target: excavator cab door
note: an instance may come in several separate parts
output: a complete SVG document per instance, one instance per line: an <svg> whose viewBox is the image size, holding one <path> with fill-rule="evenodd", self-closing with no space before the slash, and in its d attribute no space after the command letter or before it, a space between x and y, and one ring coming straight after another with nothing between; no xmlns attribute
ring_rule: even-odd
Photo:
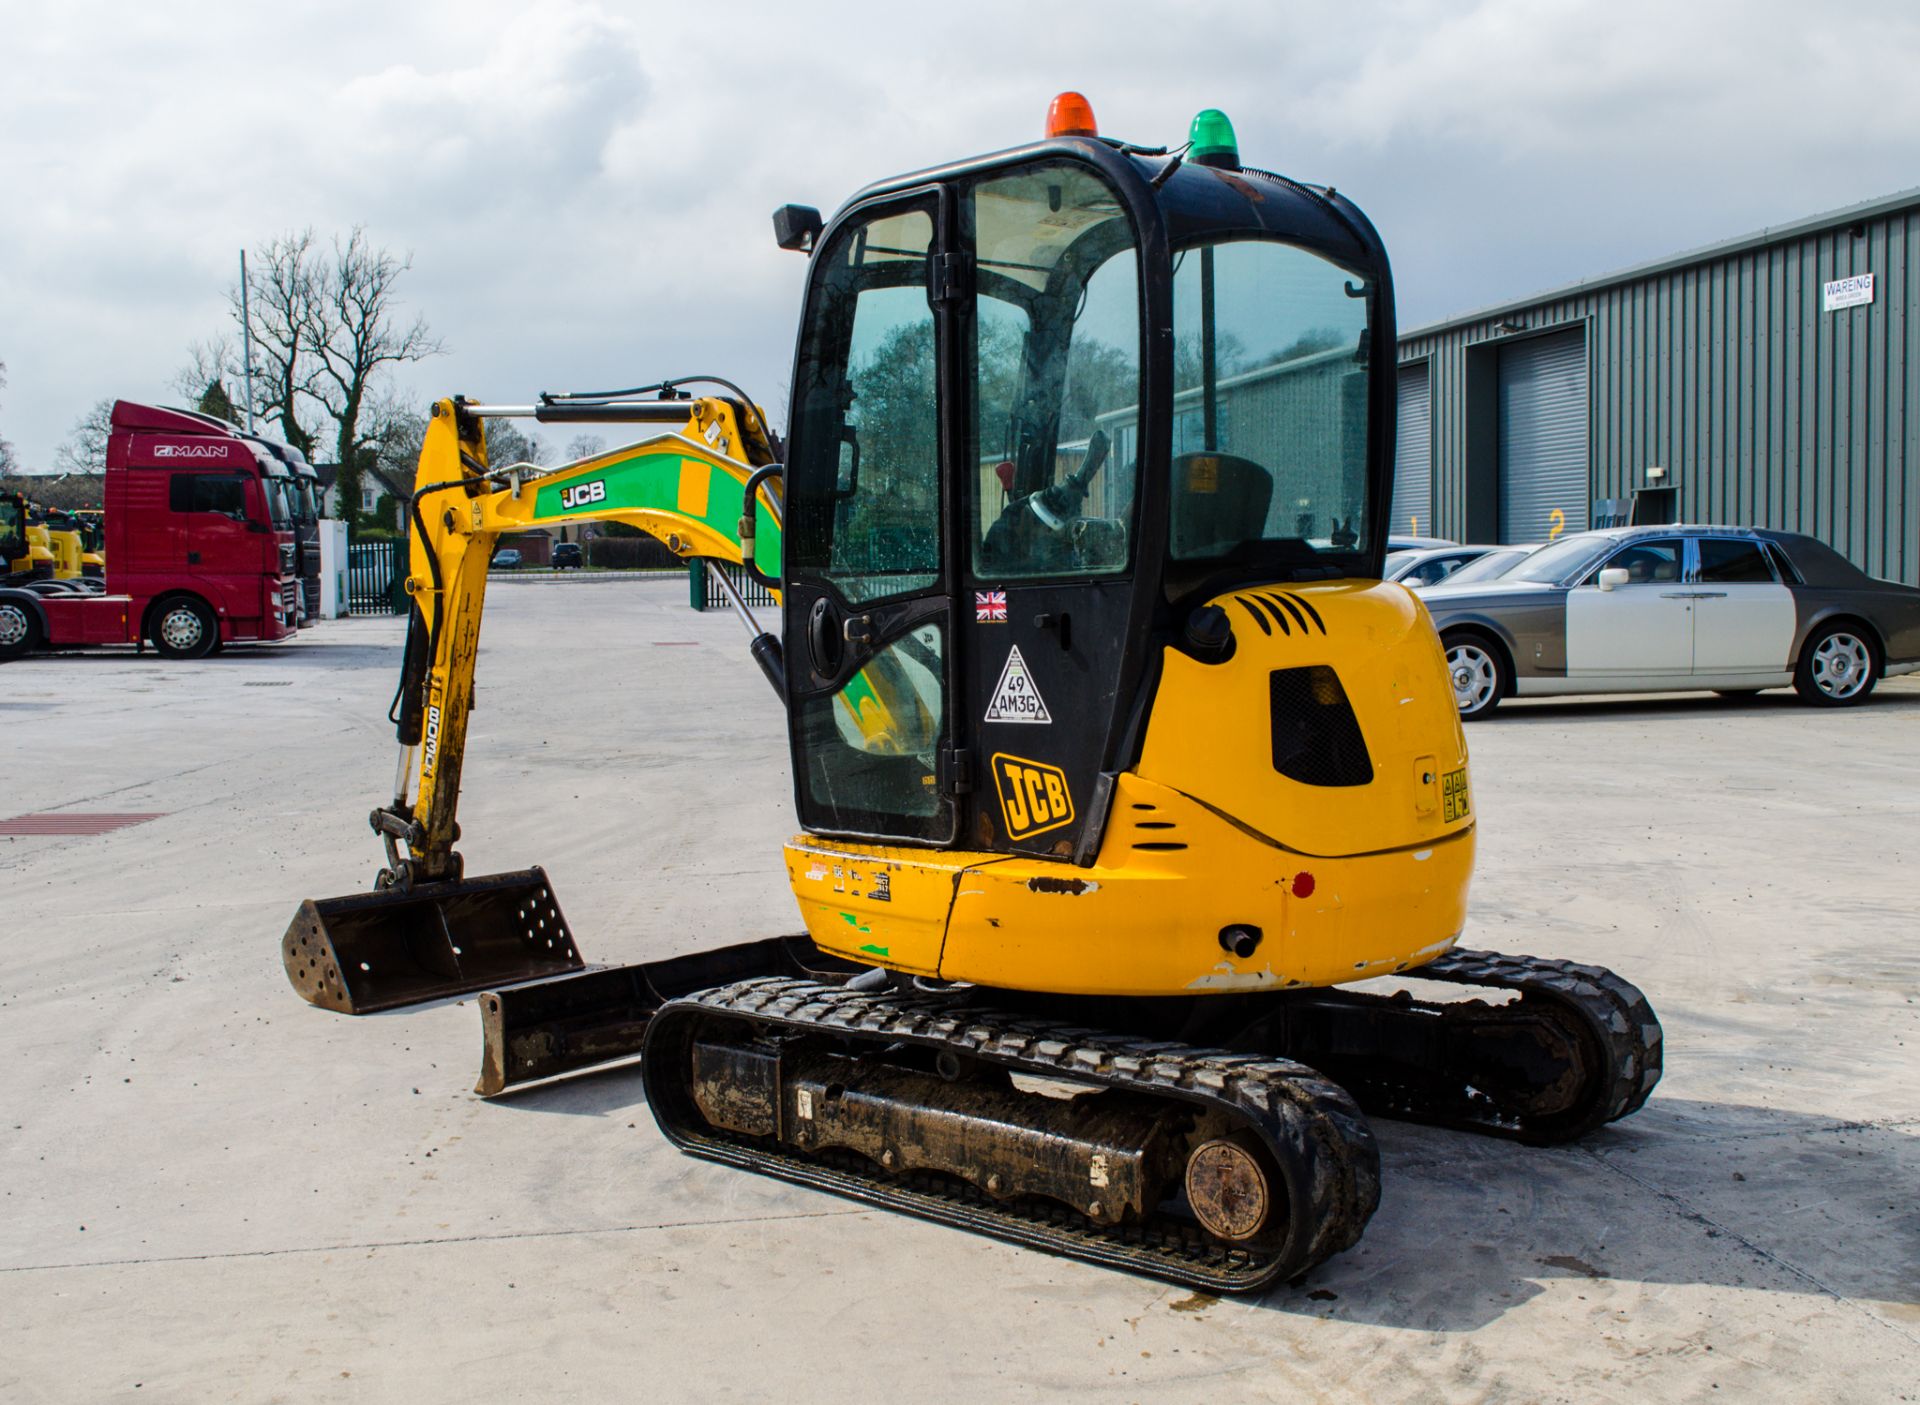
<svg viewBox="0 0 1920 1405"><path fill-rule="evenodd" d="M1085 853L1084 836L1098 830L1097 793L1123 690L1119 683L1136 600L1136 465L1142 438L1142 270L1135 220L1115 183L1091 163L1052 156L999 162L856 206L834 222L814 258L796 368L786 487L784 624L797 808L811 833L1068 857Z"/></svg>
<svg viewBox="0 0 1920 1405"><path fill-rule="evenodd" d="M843 220L815 256L794 386L783 543L785 653L797 801L801 823L814 832L946 843L958 832L951 785L942 785L942 755L950 751L954 658L943 436L944 324L952 317L932 283L948 241L949 203L944 190L932 186L872 205Z"/></svg>

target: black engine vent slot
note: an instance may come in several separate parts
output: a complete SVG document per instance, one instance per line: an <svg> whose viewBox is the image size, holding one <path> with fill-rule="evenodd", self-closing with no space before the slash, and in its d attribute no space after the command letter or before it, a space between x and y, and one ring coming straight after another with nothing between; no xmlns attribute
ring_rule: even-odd
<svg viewBox="0 0 1920 1405"><path fill-rule="evenodd" d="M1357 721L1336 672L1326 665L1274 670L1270 675L1273 766L1278 773L1303 784L1331 787L1365 785L1373 779L1372 763Z"/></svg>

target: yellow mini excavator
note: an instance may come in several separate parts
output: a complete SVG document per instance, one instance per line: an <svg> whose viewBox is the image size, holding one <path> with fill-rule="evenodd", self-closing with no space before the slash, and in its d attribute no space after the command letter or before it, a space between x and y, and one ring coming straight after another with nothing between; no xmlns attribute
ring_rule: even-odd
<svg viewBox="0 0 1920 1405"><path fill-rule="evenodd" d="M315 1005L351 1013L482 991L484 1094L634 1054L660 1129L687 1152L1031 1245L1212 1290L1249 1291L1300 1273L1357 1241L1378 1200L1378 1159L1365 1112L1541 1143L1567 1141L1641 1106L1660 1075L1660 1025L1638 989L1594 966L1461 949L1476 826L1464 739L1440 647L1421 603L1380 577L1395 445L1395 310L1387 254L1364 214L1336 191L1242 166L1227 119L1203 112L1183 148L1148 148L1099 136L1083 99L1063 94L1039 143L869 186L829 221L794 205L775 214L777 242L810 257L785 438L743 392L709 377L504 406L449 399L434 406L411 506L411 619L395 714L401 746L395 795L371 816L388 854L374 892L302 904L282 944L289 979ZM719 573L786 714L799 827L784 860L805 933L633 966L587 967L542 869L467 879L455 817L489 558L502 532L593 518L635 524L690 561L732 562L777 593L779 628L764 630ZM652 436L554 470L490 461L481 421L515 413L546 422L654 425ZM1405 972L1455 988L1451 999L1342 988Z"/></svg>

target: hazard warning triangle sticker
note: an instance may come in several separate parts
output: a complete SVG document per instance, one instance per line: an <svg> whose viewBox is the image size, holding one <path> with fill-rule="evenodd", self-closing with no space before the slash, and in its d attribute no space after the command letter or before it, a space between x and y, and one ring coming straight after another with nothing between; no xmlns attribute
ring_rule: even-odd
<svg viewBox="0 0 1920 1405"><path fill-rule="evenodd" d="M1051 724L1051 716L1031 677L1017 646L1012 648L985 716L987 722Z"/></svg>

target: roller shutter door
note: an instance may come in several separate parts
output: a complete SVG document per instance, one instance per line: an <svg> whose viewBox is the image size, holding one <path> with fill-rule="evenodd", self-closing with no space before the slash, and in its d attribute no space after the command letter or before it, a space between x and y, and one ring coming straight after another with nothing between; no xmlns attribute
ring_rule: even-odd
<svg viewBox="0 0 1920 1405"><path fill-rule="evenodd" d="M1430 390L1427 363L1400 368L1398 384L1397 439L1389 535L1435 536L1431 515Z"/></svg>
<svg viewBox="0 0 1920 1405"><path fill-rule="evenodd" d="M1587 440L1588 400L1584 330L1576 330L1526 340L1501 349L1499 361L1500 533L1502 542L1540 542L1562 531L1582 531L1587 526L1589 481Z"/></svg>

